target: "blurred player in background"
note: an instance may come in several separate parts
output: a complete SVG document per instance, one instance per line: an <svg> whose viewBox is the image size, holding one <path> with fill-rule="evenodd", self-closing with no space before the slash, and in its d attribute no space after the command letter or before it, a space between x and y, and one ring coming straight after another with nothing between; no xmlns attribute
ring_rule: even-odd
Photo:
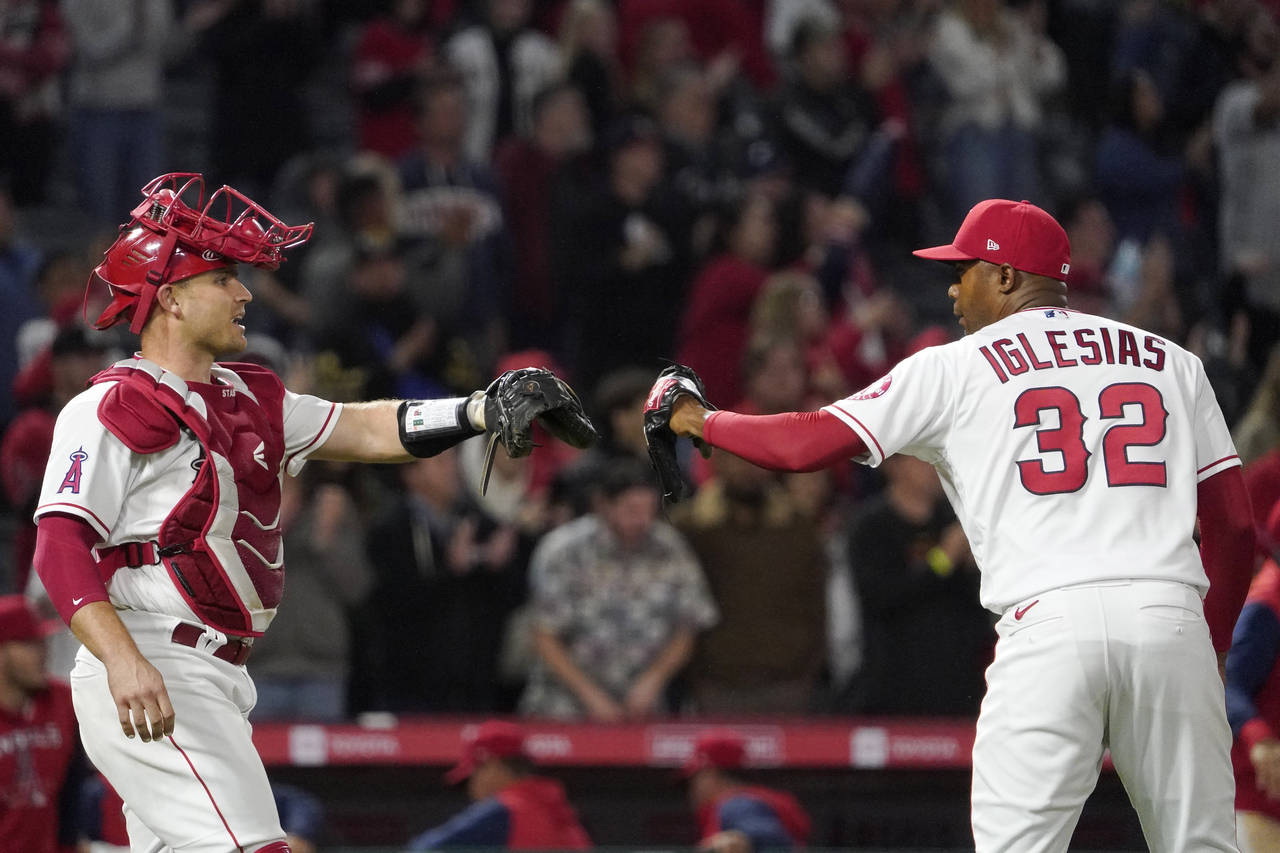
<svg viewBox="0 0 1280 853"><path fill-rule="evenodd" d="M1268 555L1254 578L1236 626L1226 665L1227 715L1235 737L1232 754L1235 773L1238 838L1243 853L1280 850L1280 666L1280 571L1276 548L1280 541L1280 503L1271 508L1261 535Z"/></svg>
<svg viewBox="0 0 1280 853"><path fill-rule="evenodd" d="M525 748L525 731L517 724L500 721L488 721L464 732L462 759L446 775L446 781L453 785L465 781L472 805L444 824L426 832L411 841L409 850L426 851L444 848L481 847L515 850L584 850L592 846L589 836L582 827L559 782L534 774L534 765Z"/></svg>
<svg viewBox="0 0 1280 853"><path fill-rule="evenodd" d="M65 683L48 679L45 673L45 637L49 631L22 595L0 596L0 850L25 853L62 853L73 848L75 837L73 818L77 791L85 770L79 749L70 689Z"/></svg>
<svg viewBox="0 0 1280 853"><path fill-rule="evenodd" d="M679 365L662 371L645 408L651 454L672 498L684 492L674 454L675 435L689 436L775 470L813 470L850 458L873 467L901 451L935 466L981 570L980 601L1001 617L973 752L972 826L978 851L1065 850L1109 748L1152 849L1163 851L1235 851L1230 740L1220 673L1251 575L1254 541L1249 500L1230 435L1200 360L1172 342L1132 326L1066 309L1069 239L1051 215L1029 203L995 199L976 204L950 244L915 253L953 266L956 278L948 291L966 338L917 352L869 387L818 411L757 416L710 410L695 373Z"/></svg>
<svg viewBox="0 0 1280 853"><path fill-rule="evenodd" d="M809 842L812 820L796 799L789 793L745 783L737 775L746 763L746 742L740 734L730 729L712 729L701 734L697 739L694 751L680 773L687 781L689 802L695 810L700 836L698 849L718 853L748 853L765 849L793 849L803 847Z"/></svg>

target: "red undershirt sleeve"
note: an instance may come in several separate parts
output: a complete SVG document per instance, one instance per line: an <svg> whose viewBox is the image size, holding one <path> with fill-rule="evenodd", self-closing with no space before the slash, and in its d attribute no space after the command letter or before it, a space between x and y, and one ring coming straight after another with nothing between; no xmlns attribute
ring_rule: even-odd
<svg viewBox="0 0 1280 853"><path fill-rule="evenodd" d="M725 411L716 411L709 415L703 425L703 437L710 445L723 449L764 468L775 470L805 472L820 470L837 462L865 454L867 450L861 438L833 415L824 411L786 413L773 415L747 415Z"/></svg>
<svg viewBox="0 0 1280 853"><path fill-rule="evenodd" d="M1221 652L1229 649L1235 624L1245 600L1252 577L1255 553L1255 534L1249 499L1241 468L1236 465L1200 482L1198 486L1198 514L1200 525L1201 557L1210 585L1204 604L1205 618L1208 623L1215 650Z"/></svg>
<svg viewBox="0 0 1280 853"><path fill-rule="evenodd" d="M80 518L60 513L50 513L41 516L38 523L34 567L58 613L68 625L78 609L92 602L109 600L105 585L99 575L92 549L102 538L88 522Z"/></svg>

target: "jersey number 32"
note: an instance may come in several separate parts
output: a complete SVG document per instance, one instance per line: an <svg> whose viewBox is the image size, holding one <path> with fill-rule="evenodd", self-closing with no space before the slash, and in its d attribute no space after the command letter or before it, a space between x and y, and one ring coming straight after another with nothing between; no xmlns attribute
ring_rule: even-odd
<svg viewBox="0 0 1280 853"><path fill-rule="evenodd" d="M1031 493L1041 495L1070 493L1080 490L1086 482L1091 452L1084 442L1083 430L1086 419L1080 401L1072 391L1060 386L1027 389L1016 399L1014 428L1036 427L1037 447L1042 454L1055 453L1062 455L1062 470L1046 471L1043 460L1017 461L1023 487ZM1109 486L1166 486L1166 467L1164 462L1130 461L1127 448L1153 446L1164 440L1168 415L1159 389L1144 383L1118 383L1103 388L1098 399L1098 415L1103 421L1124 419L1126 406L1137 405L1142 417L1135 423L1117 423L1107 428L1102 436L1102 457ZM1058 426L1044 426L1043 414L1047 409L1058 413Z"/></svg>

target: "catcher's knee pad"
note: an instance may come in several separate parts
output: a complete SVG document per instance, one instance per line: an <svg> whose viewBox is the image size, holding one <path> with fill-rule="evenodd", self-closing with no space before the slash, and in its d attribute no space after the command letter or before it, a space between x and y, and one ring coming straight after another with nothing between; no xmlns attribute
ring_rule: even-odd
<svg viewBox="0 0 1280 853"><path fill-rule="evenodd" d="M291 849L286 841L281 840L273 842L261 847L256 848L252 853L292 853Z"/></svg>

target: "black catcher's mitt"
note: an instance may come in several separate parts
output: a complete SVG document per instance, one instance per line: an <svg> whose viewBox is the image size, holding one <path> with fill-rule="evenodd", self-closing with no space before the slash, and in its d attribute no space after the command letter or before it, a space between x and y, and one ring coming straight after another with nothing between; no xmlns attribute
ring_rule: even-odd
<svg viewBox="0 0 1280 853"><path fill-rule="evenodd" d="M545 368L526 367L505 372L496 378L486 390L484 406L486 431L491 435L483 476L482 490L487 487L495 443L501 443L509 457L516 458L528 455L533 450L532 423L537 419L552 436L576 448L586 448L596 441L597 433L575 392L562 380Z"/></svg>
<svg viewBox="0 0 1280 853"><path fill-rule="evenodd" d="M644 431L650 459L658 475L665 500L675 503L688 495L689 489L682 475L676 453L676 436L669 425L675 401L682 395L689 395L701 406L709 410L717 408L707 401L702 380L690 367L674 364L661 371L646 400L644 411ZM710 446L694 438L695 444L706 458L710 455Z"/></svg>

